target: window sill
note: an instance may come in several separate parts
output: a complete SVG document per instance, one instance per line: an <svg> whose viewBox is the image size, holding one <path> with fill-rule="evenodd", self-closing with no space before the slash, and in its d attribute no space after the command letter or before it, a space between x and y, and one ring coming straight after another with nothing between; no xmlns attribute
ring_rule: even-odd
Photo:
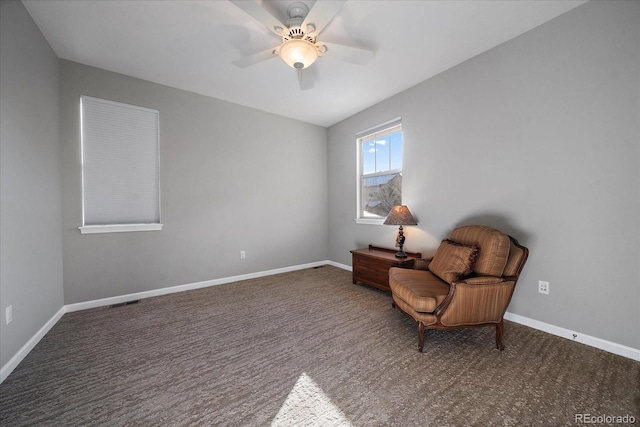
<svg viewBox="0 0 640 427"><path fill-rule="evenodd" d="M93 225L79 227L81 234L109 233L122 232L154 231L158 231L162 230L163 224L118 224L116 225Z"/></svg>
<svg viewBox="0 0 640 427"><path fill-rule="evenodd" d="M376 219L372 218L357 218L354 220L356 224L377 225L383 225L383 223L385 219L383 218Z"/></svg>

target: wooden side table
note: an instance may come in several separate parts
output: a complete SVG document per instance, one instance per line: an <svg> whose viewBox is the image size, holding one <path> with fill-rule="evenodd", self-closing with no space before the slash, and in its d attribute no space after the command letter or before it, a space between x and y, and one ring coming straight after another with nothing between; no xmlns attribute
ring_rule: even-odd
<svg viewBox="0 0 640 427"><path fill-rule="evenodd" d="M377 247L370 245L368 248L358 249L350 251L352 254L352 279L354 284L358 282L390 292L388 280L388 271L392 267L412 268L416 259L422 258L422 253L416 253L406 252L408 256L405 258L399 258L395 257L396 250Z"/></svg>

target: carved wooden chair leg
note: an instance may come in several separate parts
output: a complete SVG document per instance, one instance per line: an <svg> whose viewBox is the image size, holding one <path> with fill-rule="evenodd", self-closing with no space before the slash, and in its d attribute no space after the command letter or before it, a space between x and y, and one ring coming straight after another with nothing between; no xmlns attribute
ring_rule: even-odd
<svg viewBox="0 0 640 427"><path fill-rule="evenodd" d="M418 327L419 343L418 348L419 352L423 352L423 348L424 346L426 329L424 324L420 321L418 321Z"/></svg>
<svg viewBox="0 0 640 427"><path fill-rule="evenodd" d="M502 351L504 350L504 346L502 340L504 332L504 324L502 319L498 324L496 324L496 348Z"/></svg>

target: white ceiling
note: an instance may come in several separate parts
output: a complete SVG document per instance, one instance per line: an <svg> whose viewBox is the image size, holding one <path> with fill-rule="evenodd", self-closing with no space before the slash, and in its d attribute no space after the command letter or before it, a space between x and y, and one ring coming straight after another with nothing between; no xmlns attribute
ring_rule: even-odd
<svg viewBox="0 0 640 427"><path fill-rule="evenodd" d="M263 26L233 4L225 0L194 1L144 0L140 1L68 0L22 0L27 9L57 55L61 58L93 66L327 127L464 61L525 32L585 2L585 0L509 0L433 1L349 0L321 33L317 40L373 49L375 55L365 67L334 59L328 54L311 66L315 79L315 88L304 91L299 90L296 72L277 57L244 69L237 68L231 62L246 55L279 45L280 41ZM261 0L285 23L288 0ZM303 0L310 8L315 0Z"/></svg>

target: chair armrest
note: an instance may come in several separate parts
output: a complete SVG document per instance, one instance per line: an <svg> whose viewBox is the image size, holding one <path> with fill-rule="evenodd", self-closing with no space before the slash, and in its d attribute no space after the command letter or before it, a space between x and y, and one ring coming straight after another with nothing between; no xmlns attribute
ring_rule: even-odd
<svg viewBox="0 0 640 427"><path fill-rule="evenodd" d="M491 276L476 276L478 277L474 277L468 278L462 281L462 283L477 285L482 284L493 284L502 282L505 280L501 277Z"/></svg>
<svg viewBox="0 0 640 427"><path fill-rule="evenodd" d="M489 323L497 323L501 321L512 296L516 281L497 277L488 277L482 278L486 283L480 283L480 277L452 283L449 294L441 306L441 310L436 313L443 325L450 326L471 325ZM467 282L472 279L472 283Z"/></svg>
<svg viewBox="0 0 640 427"><path fill-rule="evenodd" d="M420 258L415 260L413 268L419 270L428 270L428 267L433 258L434 257L429 257L431 258Z"/></svg>

